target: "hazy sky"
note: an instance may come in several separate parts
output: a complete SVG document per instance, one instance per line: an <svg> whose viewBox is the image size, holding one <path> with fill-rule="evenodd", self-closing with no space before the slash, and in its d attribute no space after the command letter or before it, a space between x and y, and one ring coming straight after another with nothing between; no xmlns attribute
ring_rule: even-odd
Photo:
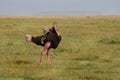
<svg viewBox="0 0 120 80"><path fill-rule="evenodd" d="M107 14L117 15L115 14L119 15L120 13L120 0L0 0L0 15L90 15L88 14L93 15L91 14L95 15L97 14L99 15L104 14L108 15Z"/></svg>

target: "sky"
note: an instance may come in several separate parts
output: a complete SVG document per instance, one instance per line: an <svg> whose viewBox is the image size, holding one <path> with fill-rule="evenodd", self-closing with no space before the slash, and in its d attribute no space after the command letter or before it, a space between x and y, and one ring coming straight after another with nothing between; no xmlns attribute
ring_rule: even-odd
<svg viewBox="0 0 120 80"><path fill-rule="evenodd" d="M120 15L120 0L0 0L0 15Z"/></svg>

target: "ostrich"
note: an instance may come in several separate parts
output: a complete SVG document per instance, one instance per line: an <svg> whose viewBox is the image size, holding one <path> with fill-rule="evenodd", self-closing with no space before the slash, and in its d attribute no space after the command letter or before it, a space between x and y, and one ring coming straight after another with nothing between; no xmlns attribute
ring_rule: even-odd
<svg viewBox="0 0 120 80"><path fill-rule="evenodd" d="M44 35L33 37L35 36L29 35L27 33L26 37L26 41L35 43L37 45L43 46L43 48L41 52L40 60L40 64L44 63L42 62L42 58L45 53L47 56L47 60L48 64L51 64L50 55L49 51L50 51L51 48L56 49L58 46L61 40L61 35L60 34L56 29L56 22L53 22L53 27L50 29L46 29L45 27L44 31L43 29Z"/></svg>

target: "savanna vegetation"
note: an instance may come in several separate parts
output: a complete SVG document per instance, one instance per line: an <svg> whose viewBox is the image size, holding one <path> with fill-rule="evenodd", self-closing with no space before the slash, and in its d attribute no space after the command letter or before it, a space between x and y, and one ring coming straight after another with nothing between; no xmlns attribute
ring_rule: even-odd
<svg viewBox="0 0 120 80"><path fill-rule="evenodd" d="M120 16L82 16L80 17L0 17L0 80L120 80ZM39 65L40 52L42 48L41 46L38 46L32 43L30 43L26 42L25 37L26 34L31 34L35 36L41 35L42 33L43 28L47 27L51 27L53 21L57 21L58 22L58 26L57 27L61 33L62 37L62 40L59 46L56 50L52 49L50 52L52 64L50 65L47 64L46 56L44 56L43 65Z"/></svg>

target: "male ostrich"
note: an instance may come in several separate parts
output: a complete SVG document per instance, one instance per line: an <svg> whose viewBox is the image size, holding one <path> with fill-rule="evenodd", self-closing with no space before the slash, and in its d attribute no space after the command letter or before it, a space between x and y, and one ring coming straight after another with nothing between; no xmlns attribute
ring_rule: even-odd
<svg viewBox="0 0 120 80"><path fill-rule="evenodd" d="M45 54L47 54L47 60L48 64L51 64L49 51L50 51L51 48L56 49L57 48L59 43L60 43L61 39L61 35L60 34L56 29L56 22L53 22L53 27L50 29L44 29L43 31L44 33L45 34L40 36L34 37L31 35L26 35L26 39L27 41L35 43L37 45L43 46L43 48L41 52L40 60L40 64L42 64L42 56Z"/></svg>

